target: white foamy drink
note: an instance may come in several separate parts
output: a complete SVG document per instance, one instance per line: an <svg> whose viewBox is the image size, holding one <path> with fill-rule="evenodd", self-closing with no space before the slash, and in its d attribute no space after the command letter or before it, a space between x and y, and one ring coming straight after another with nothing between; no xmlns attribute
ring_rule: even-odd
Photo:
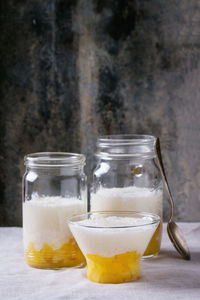
<svg viewBox="0 0 200 300"><path fill-rule="evenodd" d="M45 242L50 245L55 249L59 249L64 243L67 243L72 236L66 221L66 218L76 214L81 214L86 212L86 203L76 198L66 198L58 196L56 197L41 197L33 196L31 200L23 203L23 230L24 244L25 248L28 247L29 243L33 243L36 250L40 250Z"/></svg>
<svg viewBox="0 0 200 300"><path fill-rule="evenodd" d="M111 217L96 218L75 222L70 224L70 228L80 248L86 257L87 254L93 254L108 257L112 257L115 255L125 253L129 251L135 251L142 256L150 240L158 225L158 223L151 224L151 217L137 218L110 216Z"/></svg>
<svg viewBox="0 0 200 300"><path fill-rule="evenodd" d="M132 186L133 187L115 188L101 188L95 193L91 193L90 207L91 211L131 211L146 212L153 213L159 215L162 219L163 194L161 190L151 190L151 189Z"/></svg>

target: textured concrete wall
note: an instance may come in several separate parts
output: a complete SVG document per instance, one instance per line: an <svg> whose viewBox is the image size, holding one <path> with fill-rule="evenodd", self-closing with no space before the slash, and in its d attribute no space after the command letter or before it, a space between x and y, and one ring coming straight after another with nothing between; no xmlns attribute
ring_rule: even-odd
<svg viewBox="0 0 200 300"><path fill-rule="evenodd" d="M31 0L27 1L1 0L1 14L0 57L1 61L0 76L1 97L0 118L0 225L21 225L21 179L24 172L23 157L26 153L38 151L69 151L86 153L88 160L87 173L93 164L93 153L95 149L95 140L98 135L120 133L151 133L160 137L169 181L175 200L177 220L200 221L200 195L199 191L200 175L199 157L200 153L200 2L195 0L156 0L152 1L94 0ZM165 200L165 217L167 215L168 204Z"/></svg>

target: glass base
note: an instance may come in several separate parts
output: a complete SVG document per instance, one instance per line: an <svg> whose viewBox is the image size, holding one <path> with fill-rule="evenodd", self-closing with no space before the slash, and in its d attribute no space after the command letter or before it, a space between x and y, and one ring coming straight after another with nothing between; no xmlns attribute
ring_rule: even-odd
<svg viewBox="0 0 200 300"><path fill-rule="evenodd" d="M33 265L26 261L27 265L32 268L36 269L49 270L53 270L57 271L65 269L73 268L74 269L84 269L86 266L86 262L84 262L78 265L74 266L67 266L51 267L44 266L46 267L44 267L36 265Z"/></svg>

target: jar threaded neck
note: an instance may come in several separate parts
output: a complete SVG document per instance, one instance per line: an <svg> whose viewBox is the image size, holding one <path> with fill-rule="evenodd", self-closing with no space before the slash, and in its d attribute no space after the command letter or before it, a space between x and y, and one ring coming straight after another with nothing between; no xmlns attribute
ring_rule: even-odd
<svg viewBox="0 0 200 300"><path fill-rule="evenodd" d="M82 154L73 153L61 152L39 152L37 153L33 153L29 154L24 157L24 164L28 167L62 167L84 165L85 163L85 156Z"/></svg>
<svg viewBox="0 0 200 300"><path fill-rule="evenodd" d="M145 158L155 157L155 153L154 149L155 143L156 138L154 136L150 135L138 135L134 134L136 135L116 135L102 136L98 139L97 144L97 151L96 156L100 156L106 159L111 159L113 158L118 159L122 159L132 157L147 157Z"/></svg>

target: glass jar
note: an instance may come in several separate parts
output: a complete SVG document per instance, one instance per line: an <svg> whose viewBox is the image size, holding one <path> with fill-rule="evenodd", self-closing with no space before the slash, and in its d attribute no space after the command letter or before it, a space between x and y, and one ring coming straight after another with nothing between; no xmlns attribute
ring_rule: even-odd
<svg viewBox="0 0 200 300"><path fill-rule="evenodd" d="M162 230L163 200L163 186L160 171L155 161L156 155L154 150L155 142L155 137L148 135L112 135L110 136L103 136L98 139L97 144L97 151L96 155L98 162L93 174L93 180L90 192L90 211L132 211L153 213L160 216L161 221L146 250L144 254L145 257L150 257L158 254L160 249Z"/></svg>
<svg viewBox="0 0 200 300"><path fill-rule="evenodd" d="M84 257L73 237L65 219L73 215L87 212L87 196L86 177L84 173L85 158L83 154L45 152L43 153L36 153L27 155L24 159L26 168L26 172L23 178L23 233L25 256L27 264L33 267L39 268L56 269L64 267L70 267L82 265L85 261Z"/></svg>

